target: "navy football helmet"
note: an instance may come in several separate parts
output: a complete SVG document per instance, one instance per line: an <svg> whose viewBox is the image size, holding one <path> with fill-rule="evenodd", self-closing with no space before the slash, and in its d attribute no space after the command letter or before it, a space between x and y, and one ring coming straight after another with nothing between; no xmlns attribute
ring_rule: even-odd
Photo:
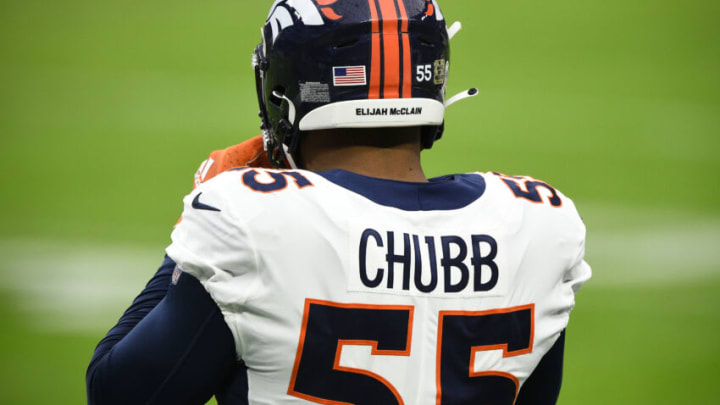
<svg viewBox="0 0 720 405"><path fill-rule="evenodd" d="M442 135L445 107L455 101L478 93L472 89L446 101L445 96L450 57L449 40L459 28L459 23L448 29L436 0L275 0L262 31L262 42L255 50L253 59L265 147L272 162L279 167L295 166L293 156L297 149L301 132L324 129L345 128L400 127L423 126L423 148L429 148Z"/></svg>

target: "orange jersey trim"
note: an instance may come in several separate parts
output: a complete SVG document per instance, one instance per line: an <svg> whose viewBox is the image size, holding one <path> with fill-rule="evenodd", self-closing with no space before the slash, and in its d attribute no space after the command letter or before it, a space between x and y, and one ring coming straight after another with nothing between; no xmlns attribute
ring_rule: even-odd
<svg viewBox="0 0 720 405"><path fill-rule="evenodd" d="M504 377L510 379L516 385L514 405L518 395L520 385L517 377L509 373L498 371L490 371L478 372L474 371L475 358L477 353L482 351L497 350L502 350L503 357L511 357L531 353L533 350L535 334L535 303L512 307L481 311L440 311L438 322L438 333L436 355L436 405L441 405L442 392L441 375L442 350L443 338L443 327L444 317L449 315L462 316L480 316L503 313L509 313L526 310L531 310L531 319L529 345L528 348L513 351L509 351L507 343L493 345L473 346L471 350L469 362L468 373L469 377L495 376Z"/></svg>
<svg viewBox="0 0 720 405"><path fill-rule="evenodd" d="M408 324L408 332L405 350L378 350L378 341L360 340L338 339L333 366L334 370L365 375L378 381L387 387L393 394L399 404L404 405L403 400L396 388L386 379L368 370L340 366L341 351L344 346L359 345L371 347L371 355L382 355L409 356L411 352L412 336L414 316L414 306L341 303L307 298L305 302L302 324L293 370L287 393L289 395L305 399L309 401L330 405L353 405L345 402L316 397L296 391L295 386L305 343L310 305L315 304L340 308L382 310L405 310L409 311Z"/></svg>

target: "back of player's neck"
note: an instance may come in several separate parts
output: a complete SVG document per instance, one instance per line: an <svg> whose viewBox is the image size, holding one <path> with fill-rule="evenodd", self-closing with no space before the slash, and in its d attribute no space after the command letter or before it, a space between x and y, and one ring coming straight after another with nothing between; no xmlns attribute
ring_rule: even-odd
<svg viewBox="0 0 720 405"><path fill-rule="evenodd" d="M300 151L302 167L318 172L340 169L371 177L412 182L428 182L421 166L420 154L421 150L420 137L420 128L377 128L373 129L342 129L315 131L306 134L301 138Z"/></svg>
<svg viewBox="0 0 720 405"><path fill-rule="evenodd" d="M306 154L304 164L306 169L318 172L340 169L370 177L411 182L428 182L427 178L423 172L420 160L420 151L412 145L399 145L388 148L381 148L357 145L328 148L317 148Z"/></svg>

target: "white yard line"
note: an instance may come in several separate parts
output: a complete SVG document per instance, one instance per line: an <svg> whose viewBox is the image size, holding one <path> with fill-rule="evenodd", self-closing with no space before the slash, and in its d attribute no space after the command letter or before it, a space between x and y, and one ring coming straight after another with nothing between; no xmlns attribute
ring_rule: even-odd
<svg viewBox="0 0 720 405"><path fill-rule="evenodd" d="M690 224L661 228L628 230L611 232L590 232L587 240L586 253L587 259L593 268L593 278L587 286L644 286L661 285L720 277L720 222L701 224Z"/></svg>
<svg viewBox="0 0 720 405"><path fill-rule="evenodd" d="M148 248L133 246L113 246L55 241L41 241L19 240L15 241L0 241L0 255L3 259L0 265L0 288L12 294L19 311L28 313L28 321L43 329L56 329L74 331L103 331L112 326L132 300L141 290L162 262L164 253L162 247Z"/></svg>

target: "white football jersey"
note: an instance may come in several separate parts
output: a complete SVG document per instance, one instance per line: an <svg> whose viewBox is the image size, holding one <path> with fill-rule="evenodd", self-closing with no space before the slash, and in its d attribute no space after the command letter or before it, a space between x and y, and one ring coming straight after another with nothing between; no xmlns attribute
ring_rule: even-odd
<svg viewBox="0 0 720 405"><path fill-rule="evenodd" d="M494 173L475 173L441 177L426 184L374 179L339 170L320 174L310 172L244 168L228 171L203 184L186 197L183 218L176 228L167 252L183 271L199 279L220 308L235 340L237 356L248 366L250 404L363 403L429 404L456 403L485 394L513 403L519 389L567 326L576 291L590 276L590 267L583 261L585 228L571 200L544 182L527 177L512 177Z"/></svg>

